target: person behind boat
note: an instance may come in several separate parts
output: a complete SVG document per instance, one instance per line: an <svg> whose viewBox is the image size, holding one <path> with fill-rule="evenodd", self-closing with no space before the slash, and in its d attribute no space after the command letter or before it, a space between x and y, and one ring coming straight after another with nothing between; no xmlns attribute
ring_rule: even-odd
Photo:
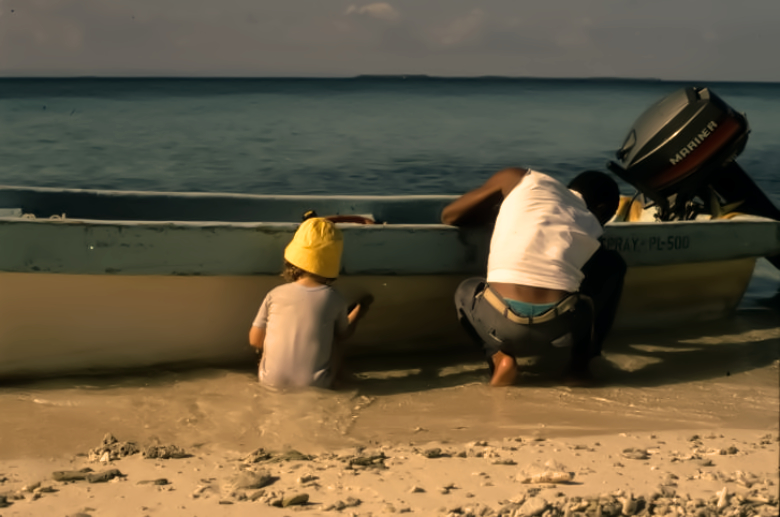
<svg viewBox="0 0 780 517"><path fill-rule="evenodd" d="M626 266L619 254L603 247L599 241L604 225L615 213L619 200L619 189L612 177L597 171L586 171L576 177L566 186L549 176L531 169L509 168L497 172L480 187L465 194L444 208L441 217L443 223L462 226L495 223L490 245L486 278L473 278L463 281L456 291L455 302L459 319L472 338L484 348L491 373L490 385L501 386L514 384L517 374L516 356L538 355L551 346L571 348L571 358L566 373L567 383L577 384L589 381L589 360L601 352L602 343L612 324L621 292Z"/></svg>
<svg viewBox="0 0 780 517"><path fill-rule="evenodd" d="M345 299L330 286L338 276L343 248L343 234L330 220L316 217L304 220L284 252L284 270L282 274L287 283L275 288L268 293L261 305L249 333L249 343L263 354L258 368L259 382L276 388L313 386L331 388L341 362L341 343L353 333L357 323L367 310L367 303L358 304L350 311Z"/></svg>

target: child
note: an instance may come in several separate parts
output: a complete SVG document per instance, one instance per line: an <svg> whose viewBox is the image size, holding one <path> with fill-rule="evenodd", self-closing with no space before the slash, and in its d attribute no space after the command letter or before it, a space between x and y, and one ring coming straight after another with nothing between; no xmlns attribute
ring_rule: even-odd
<svg viewBox="0 0 780 517"><path fill-rule="evenodd" d="M259 368L260 383L277 388L313 386L331 388L339 364L338 342L352 335L358 320L366 310L365 303L348 312L347 301L329 285L338 277L343 246L342 232L329 220L315 217L305 220L298 229L284 253L285 262L283 276L288 283L275 288L267 294L250 329L249 342L263 353Z"/></svg>

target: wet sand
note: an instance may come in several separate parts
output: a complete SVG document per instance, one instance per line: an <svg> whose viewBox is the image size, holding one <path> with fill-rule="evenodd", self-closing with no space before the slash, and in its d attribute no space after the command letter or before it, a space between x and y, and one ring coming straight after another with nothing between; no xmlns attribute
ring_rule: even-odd
<svg viewBox="0 0 780 517"><path fill-rule="evenodd" d="M348 362L355 379L341 391L270 392L257 384L254 368L140 372L118 376L62 378L0 385L0 503L0 515L253 515L291 515L295 509L311 514L386 515L407 511L420 515L532 515L572 515L599 512L608 515L621 504L631 513L695 515L721 503L721 511L777 516L780 355L780 306L772 285L765 283L754 289L733 319L656 332L614 333L593 366L601 385L589 388L567 388L558 383L561 358L524 362L520 384L507 389L491 389L486 385L487 367L478 352L428 356L354 359ZM139 452L120 459L89 457L88 452L100 446L106 432L137 445ZM123 475L102 483L54 481L53 472L88 468L98 473L117 468ZM191 456L177 459L149 459L142 456L148 446L176 444ZM236 476L251 473L274 481L261 488L240 488ZM280 509L273 505L305 492L307 503ZM312 457L280 459L279 453L293 450ZM522 483L534 475L547 472L548 482ZM163 478L167 484L140 483Z"/></svg>
<svg viewBox="0 0 780 517"><path fill-rule="evenodd" d="M399 443L418 438L422 427L430 440L499 439L515 435L579 436L617 432L642 432L674 429L737 428L774 430L778 422L778 367L780 328L766 311L744 311L732 319L658 333L618 334L610 339L603 358L591 365L602 386L574 389L559 385L555 357L544 363L524 362L519 386L495 390L486 385L487 367L477 351L471 354L360 359L349 362L355 378L347 388L334 392L319 389L277 394L258 385L253 367L240 370L212 369L152 372L122 376L61 378L2 386L0 398L3 414L0 459L59 456L86 450L110 431L141 442L158 439L186 444L223 445L249 450L258 446L324 449L376 441Z"/></svg>

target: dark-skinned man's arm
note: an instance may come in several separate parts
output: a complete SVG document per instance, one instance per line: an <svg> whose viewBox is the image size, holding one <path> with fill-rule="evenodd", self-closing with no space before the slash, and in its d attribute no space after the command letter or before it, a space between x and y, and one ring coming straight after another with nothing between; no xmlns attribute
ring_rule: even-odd
<svg viewBox="0 0 780 517"><path fill-rule="evenodd" d="M441 221L445 224L461 226L475 225L494 222L497 212L497 208L503 200L522 179L528 170L517 168L507 168L496 173L492 176L481 186L465 194L444 208L441 215Z"/></svg>

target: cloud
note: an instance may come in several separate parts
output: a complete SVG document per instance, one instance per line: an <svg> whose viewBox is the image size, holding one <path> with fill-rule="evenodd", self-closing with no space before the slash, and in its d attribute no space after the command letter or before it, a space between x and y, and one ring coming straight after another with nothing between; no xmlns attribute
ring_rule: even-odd
<svg viewBox="0 0 780 517"><path fill-rule="evenodd" d="M389 4L384 2L378 2L369 4L359 7L351 4L346 10L345 15L356 15L365 16L391 22L399 21L400 14L396 9Z"/></svg>
<svg viewBox="0 0 780 517"><path fill-rule="evenodd" d="M451 22L447 26L434 31L434 36L438 44L446 46L456 45L469 39L479 34L485 24L486 15L481 9L474 9L468 14Z"/></svg>

